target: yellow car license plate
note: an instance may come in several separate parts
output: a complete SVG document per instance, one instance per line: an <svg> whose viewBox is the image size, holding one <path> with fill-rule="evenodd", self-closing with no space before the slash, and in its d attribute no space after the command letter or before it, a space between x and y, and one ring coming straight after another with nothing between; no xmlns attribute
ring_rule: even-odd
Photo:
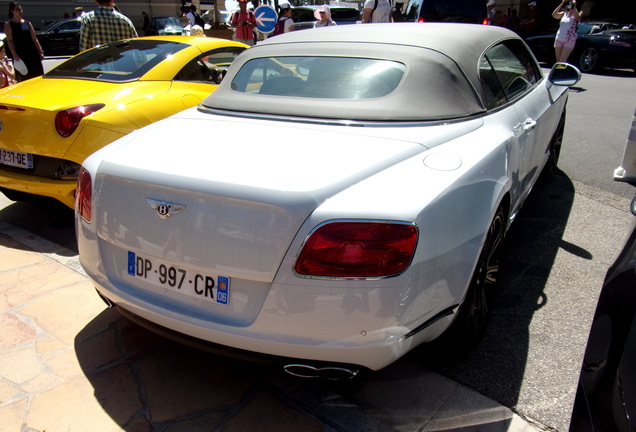
<svg viewBox="0 0 636 432"><path fill-rule="evenodd" d="M33 168L33 155L29 153L24 153L22 152L4 149L0 149L0 164L27 169Z"/></svg>

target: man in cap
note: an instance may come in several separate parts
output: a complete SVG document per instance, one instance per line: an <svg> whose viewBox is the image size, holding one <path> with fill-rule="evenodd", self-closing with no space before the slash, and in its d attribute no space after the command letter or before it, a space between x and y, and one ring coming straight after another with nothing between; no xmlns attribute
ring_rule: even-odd
<svg viewBox="0 0 636 432"><path fill-rule="evenodd" d="M235 30L235 40L241 42L250 46L254 46L254 30L257 26L256 19L252 11L247 10L247 0L239 0L239 10L232 15L231 25Z"/></svg>
<svg viewBox="0 0 636 432"><path fill-rule="evenodd" d="M538 12L536 8L537 4L535 1L531 1L528 5L529 6L529 10L525 18L521 20L519 27L519 35L525 38L534 34L537 28L538 24Z"/></svg>

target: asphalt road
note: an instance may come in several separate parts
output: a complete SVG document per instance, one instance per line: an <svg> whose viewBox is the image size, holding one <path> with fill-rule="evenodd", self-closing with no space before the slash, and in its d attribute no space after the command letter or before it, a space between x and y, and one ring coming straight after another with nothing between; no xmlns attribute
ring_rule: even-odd
<svg viewBox="0 0 636 432"><path fill-rule="evenodd" d="M617 71L606 71L602 74L583 74L580 82L571 89L568 105L566 130L559 168L571 179L613 194L630 199L634 194L634 188L624 183L613 181L613 170L618 167L623 153L626 138L636 106L636 75L631 71L615 70Z"/></svg>
<svg viewBox="0 0 636 432"><path fill-rule="evenodd" d="M633 221L628 211L629 199L634 195L634 188L612 181L612 172L619 164L636 101L636 78L629 74L617 72L603 75L584 75L578 86L571 91L565 137L560 164L562 171L550 184L536 188L512 227L507 242L507 258L502 264L500 284L488 333L482 343L467 358L439 361L445 349L436 345L423 346L394 365L378 373L362 377L354 387L332 390L357 403L364 404L373 383L394 380L403 369L427 371L431 369L471 388L522 414L556 430L567 430L580 364L596 302L605 272L618 253ZM50 203L9 203L0 209L1 219L67 247L70 254L76 253L72 212L63 206ZM401 380L400 392L423 392L408 380Z"/></svg>

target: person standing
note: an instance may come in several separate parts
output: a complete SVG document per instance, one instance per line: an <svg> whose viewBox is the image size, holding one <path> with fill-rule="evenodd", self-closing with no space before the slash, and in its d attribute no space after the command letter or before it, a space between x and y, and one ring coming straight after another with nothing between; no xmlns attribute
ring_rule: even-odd
<svg viewBox="0 0 636 432"><path fill-rule="evenodd" d="M366 0L363 10L362 23L383 23L394 22L391 14L392 10L391 3L387 0Z"/></svg>
<svg viewBox="0 0 636 432"><path fill-rule="evenodd" d="M280 9L279 13L279 17L277 21L272 35L274 36L292 31L295 31L294 21L291 17L292 13L292 9L290 4L286 2L279 4Z"/></svg>
<svg viewBox="0 0 636 432"><path fill-rule="evenodd" d="M196 25L200 25L203 29L205 24L204 21L197 12L196 6L194 4L190 6L189 11L186 15L188 19L190 28Z"/></svg>
<svg viewBox="0 0 636 432"><path fill-rule="evenodd" d="M239 0L239 10L234 13L232 17L231 24L232 28L235 28L235 40L241 42L250 46L254 46L254 30L257 26L256 18L252 11L247 10L247 0Z"/></svg>
<svg viewBox="0 0 636 432"><path fill-rule="evenodd" d="M519 24L518 15L517 9L512 9L509 14L506 20L505 27L506 28L516 32L518 31Z"/></svg>
<svg viewBox="0 0 636 432"><path fill-rule="evenodd" d="M330 26L334 26L337 24L332 20L329 7L325 5L318 8L314 11L314 17L318 20L315 24L316 29L317 28Z"/></svg>
<svg viewBox="0 0 636 432"><path fill-rule="evenodd" d="M488 0L487 5L487 10L488 24L490 25L494 25L495 23L496 11L496 4L495 0Z"/></svg>
<svg viewBox="0 0 636 432"><path fill-rule="evenodd" d="M15 71L10 61L6 55L6 50L4 44L0 43L0 89L16 83L15 78Z"/></svg>
<svg viewBox="0 0 636 432"><path fill-rule="evenodd" d="M43 75L43 67L42 62L44 55L42 48L37 38L33 27L31 23L23 19L23 9L19 2L11 2L9 5L9 21L5 22L4 29L8 46L15 63L23 60L27 72L23 73L16 69L16 80L20 82L35 77Z"/></svg>
<svg viewBox="0 0 636 432"><path fill-rule="evenodd" d="M538 27L539 21L539 17L537 9L537 5L536 1L532 1L527 4L529 9L527 14L524 19L521 20L518 26L519 34L522 38L526 38L535 34Z"/></svg>
<svg viewBox="0 0 636 432"><path fill-rule="evenodd" d="M144 33L144 35L147 35L149 27L150 27L150 20L148 14L144 11L142 11L142 29Z"/></svg>
<svg viewBox="0 0 636 432"><path fill-rule="evenodd" d="M566 62L569 56L574 49L577 37L577 26L582 17L582 13L577 10L575 0L562 0L559 6L552 12L552 17L561 20L554 44L556 60L558 62Z"/></svg>
<svg viewBox="0 0 636 432"><path fill-rule="evenodd" d="M95 0L98 5L98 8L90 12L83 14L81 18L80 37L80 52L94 47L98 45L128 38L134 38L138 37L137 31L132 23L126 16L115 10L113 6L114 0Z"/></svg>

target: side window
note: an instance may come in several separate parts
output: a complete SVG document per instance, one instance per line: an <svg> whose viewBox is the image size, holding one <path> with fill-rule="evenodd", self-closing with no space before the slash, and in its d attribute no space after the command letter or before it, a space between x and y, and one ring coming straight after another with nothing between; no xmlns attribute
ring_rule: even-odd
<svg viewBox="0 0 636 432"><path fill-rule="evenodd" d="M506 103L507 99L502 88L496 73L489 61L484 56L480 61L479 70L483 98L487 109L492 109L497 107Z"/></svg>
<svg viewBox="0 0 636 432"><path fill-rule="evenodd" d="M62 23L57 29L60 31L69 31L78 30L81 26L81 22L79 21L67 21L69 22Z"/></svg>
<svg viewBox="0 0 636 432"><path fill-rule="evenodd" d="M219 84L224 76L229 66L234 60L244 49L239 47L228 47L214 50L204 53L191 61L178 72L174 78L177 81L200 82L215 84Z"/></svg>
<svg viewBox="0 0 636 432"><path fill-rule="evenodd" d="M530 54L520 41L510 40L492 47L485 55L480 62L480 77L482 84L482 90L487 106L491 108L521 96L531 89L541 78L541 73L536 63ZM504 102L501 97L501 90L505 98ZM494 85L496 80L500 86Z"/></svg>

